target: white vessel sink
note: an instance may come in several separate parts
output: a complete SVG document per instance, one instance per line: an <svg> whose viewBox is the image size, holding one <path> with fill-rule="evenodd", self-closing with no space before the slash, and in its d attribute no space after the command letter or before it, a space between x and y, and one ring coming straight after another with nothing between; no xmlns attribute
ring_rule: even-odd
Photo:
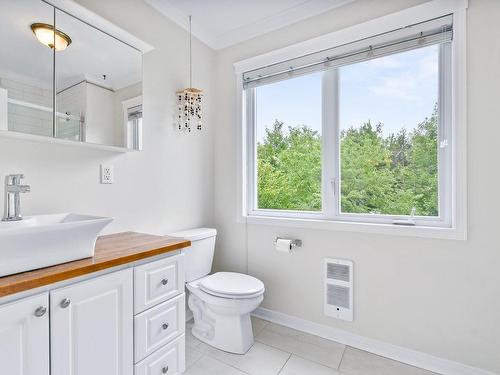
<svg viewBox="0 0 500 375"><path fill-rule="evenodd" d="M72 214L54 214L26 217L22 221L6 222L0 221L0 277L7 275L40 268L93 256L96 239L101 230L113 220L112 218Z"/></svg>

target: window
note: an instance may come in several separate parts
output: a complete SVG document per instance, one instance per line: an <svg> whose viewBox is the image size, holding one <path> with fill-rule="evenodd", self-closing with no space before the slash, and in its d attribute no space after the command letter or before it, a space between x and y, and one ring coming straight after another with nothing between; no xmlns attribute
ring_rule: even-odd
<svg viewBox="0 0 500 375"><path fill-rule="evenodd" d="M257 193L256 207L260 209L310 211L322 211L321 180L321 113L322 73L311 74L258 87L255 91L255 124L256 168L257 178L256 185Z"/></svg>
<svg viewBox="0 0 500 375"><path fill-rule="evenodd" d="M363 214L405 216L411 215L429 218L439 218L442 209L439 205L439 187L445 176L440 176L439 171L447 168L444 158L439 157L440 146L438 142L443 124L439 124L444 111L438 97L440 85L447 85L439 79L445 75L440 71L440 49L445 49L445 45L432 45L344 66L338 68L338 101L340 163L339 167L340 203L339 212L343 214ZM447 192L443 192L445 203Z"/></svg>
<svg viewBox="0 0 500 375"><path fill-rule="evenodd" d="M380 35L245 72L242 76L247 131L246 182L246 215L253 216L316 219L347 222L378 223L412 226L448 227L452 225L453 188L452 183L453 168L452 79L452 51L453 35L452 16L446 16Z"/></svg>
<svg viewBox="0 0 500 375"><path fill-rule="evenodd" d="M143 113L142 108L142 104L138 105L127 109L127 122L126 126L127 130L126 132L127 136L127 148L135 150L142 150L142 115Z"/></svg>

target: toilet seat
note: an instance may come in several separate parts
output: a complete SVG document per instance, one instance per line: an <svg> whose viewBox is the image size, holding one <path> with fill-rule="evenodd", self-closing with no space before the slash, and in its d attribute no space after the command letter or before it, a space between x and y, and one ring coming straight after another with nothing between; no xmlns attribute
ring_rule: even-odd
<svg viewBox="0 0 500 375"><path fill-rule="evenodd" d="M229 272L219 272L204 278L199 281L199 288L206 293L219 297L235 299L242 299L258 297L264 293L264 284L258 279L248 275L244 274Z"/></svg>

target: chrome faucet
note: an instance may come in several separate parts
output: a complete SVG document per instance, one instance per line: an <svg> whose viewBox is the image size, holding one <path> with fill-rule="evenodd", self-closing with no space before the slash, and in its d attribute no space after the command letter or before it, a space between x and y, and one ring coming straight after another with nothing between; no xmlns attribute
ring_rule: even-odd
<svg viewBox="0 0 500 375"><path fill-rule="evenodd" d="M1 221L17 221L22 220L20 209L20 193L25 193L30 191L30 185L21 185L20 182L25 176L21 174L13 174L5 176L5 184L4 207L4 215Z"/></svg>

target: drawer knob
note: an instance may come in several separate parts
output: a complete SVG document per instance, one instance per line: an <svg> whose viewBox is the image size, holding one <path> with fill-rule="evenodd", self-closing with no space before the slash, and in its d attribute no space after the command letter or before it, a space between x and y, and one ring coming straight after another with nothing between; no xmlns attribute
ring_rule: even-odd
<svg viewBox="0 0 500 375"><path fill-rule="evenodd" d="M60 303L61 308L67 308L70 304L71 303L70 299L66 298L64 298Z"/></svg>
<svg viewBox="0 0 500 375"><path fill-rule="evenodd" d="M47 312L47 308L44 306L40 306L35 310L34 315L37 317L42 317Z"/></svg>
<svg viewBox="0 0 500 375"><path fill-rule="evenodd" d="M164 286L168 284L168 279L162 279L162 281L161 282L163 286L164 284Z"/></svg>
<svg viewBox="0 0 500 375"><path fill-rule="evenodd" d="M168 372L169 368L170 367L166 366L162 368L162 373L165 374Z"/></svg>
<svg viewBox="0 0 500 375"><path fill-rule="evenodd" d="M168 323L164 323L162 326L163 330L167 330L169 326L169 324Z"/></svg>

